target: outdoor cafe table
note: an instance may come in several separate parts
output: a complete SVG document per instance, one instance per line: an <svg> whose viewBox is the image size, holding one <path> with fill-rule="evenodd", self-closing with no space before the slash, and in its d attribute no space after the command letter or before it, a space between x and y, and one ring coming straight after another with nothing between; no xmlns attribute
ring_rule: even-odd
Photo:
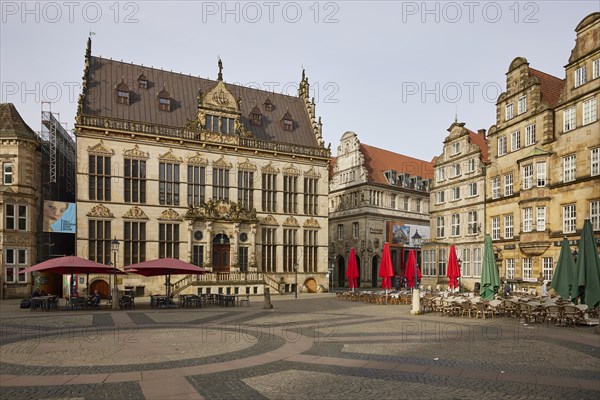
<svg viewBox="0 0 600 400"><path fill-rule="evenodd" d="M56 296L51 295L47 296L38 296L30 298L30 311L33 311L38 308L41 308L48 311L55 306L55 302L57 301Z"/></svg>

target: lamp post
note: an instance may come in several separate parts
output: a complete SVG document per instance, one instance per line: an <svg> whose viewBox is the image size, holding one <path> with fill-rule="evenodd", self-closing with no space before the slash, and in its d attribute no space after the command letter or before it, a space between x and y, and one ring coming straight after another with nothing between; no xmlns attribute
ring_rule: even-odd
<svg viewBox="0 0 600 400"><path fill-rule="evenodd" d="M412 308L410 312L412 315L417 315L421 313L420 304L420 294L419 287L418 270L418 266L416 261L415 263L415 286L413 290ZM415 230L415 234L411 238L413 241L413 245L415 248L419 248L421 244L422 237L418 234L418 230Z"/></svg>
<svg viewBox="0 0 600 400"><path fill-rule="evenodd" d="M117 255L119 248L120 242L115 238L111 241L111 245L113 253L113 263L114 275L112 295L112 310L119 310L118 292L117 279L117 270L116 266L117 260Z"/></svg>
<svg viewBox="0 0 600 400"><path fill-rule="evenodd" d="M296 262L294 263L295 279L295 298L299 297L298 296L298 263Z"/></svg>

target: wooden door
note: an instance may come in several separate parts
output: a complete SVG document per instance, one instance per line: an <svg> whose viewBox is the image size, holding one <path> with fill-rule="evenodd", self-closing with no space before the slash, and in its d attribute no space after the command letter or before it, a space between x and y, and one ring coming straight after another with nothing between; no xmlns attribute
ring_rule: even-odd
<svg viewBox="0 0 600 400"><path fill-rule="evenodd" d="M229 256L230 254L230 244L213 244L213 252L212 256L213 262L212 261L213 267L213 272L229 272L230 268Z"/></svg>

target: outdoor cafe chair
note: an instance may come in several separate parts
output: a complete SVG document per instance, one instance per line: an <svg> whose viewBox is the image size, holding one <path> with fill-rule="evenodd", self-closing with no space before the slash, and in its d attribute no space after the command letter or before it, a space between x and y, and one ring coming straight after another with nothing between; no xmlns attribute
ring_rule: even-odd
<svg viewBox="0 0 600 400"><path fill-rule="evenodd" d="M465 313L467 314L470 319L471 317L471 312L473 311L472 307L472 303L471 303L468 301L463 301L457 304L461 305L459 306L461 307L460 314L461 317L465 315Z"/></svg>
<svg viewBox="0 0 600 400"><path fill-rule="evenodd" d="M492 300L488 302L488 307L490 311L492 318L495 318L495 316L503 315L504 311L504 302L501 300Z"/></svg>
<svg viewBox="0 0 600 400"><path fill-rule="evenodd" d="M563 308L563 318L565 325L571 324L574 326L579 323L584 321L583 312L578 308L574 305L564 305Z"/></svg>
<svg viewBox="0 0 600 400"><path fill-rule="evenodd" d="M485 302L481 301L475 303L475 306L476 318L479 318L480 315L483 319L486 319L486 316L491 316L491 312L488 307L488 306Z"/></svg>
<svg viewBox="0 0 600 400"><path fill-rule="evenodd" d="M556 324L562 324L563 317L562 312L562 307L555 305L548 305L544 307L543 318L547 324L551 323Z"/></svg>

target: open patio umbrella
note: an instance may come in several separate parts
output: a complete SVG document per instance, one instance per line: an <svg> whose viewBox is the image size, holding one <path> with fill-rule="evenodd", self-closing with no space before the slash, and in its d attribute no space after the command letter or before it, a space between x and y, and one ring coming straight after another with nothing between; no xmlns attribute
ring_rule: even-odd
<svg viewBox="0 0 600 400"><path fill-rule="evenodd" d="M79 257L75 256L64 256L66 257L53 258L29 267L24 270L23 273L38 272L50 272L60 274L80 274L97 273L110 274L114 272L113 266L102 264ZM125 272L123 272L117 269L117 273L122 274Z"/></svg>
<svg viewBox="0 0 600 400"><path fill-rule="evenodd" d="M565 236L562 241L560 254L559 256L550 287L554 289L561 297L563 299L567 301L571 299L572 283L573 275L575 268L575 264L568 240ZM574 294L576 297L577 293Z"/></svg>
<svg viewBox="0 0 600 400"><path fill-rule="evenodd" d="M392 264L390 251L389 247L389 243L384 243L384 244L381 262L380 267L379 276L382 277L382 289L385 289L387 294L387 290L392 288L391 279L394 274Z"/></svg>
<svg viewBox="0 0 600 400"><path fill-rule="evenodd" d="M587 305L592 309L600 300L600 258L596 244L590 219L586 219L583 228L579 244L578 254L573 276L573 285L571 295L574 299L580 293L584 294L579 302Z"/></svg>
<svg viewBox="0 0 600 400"><path fill-rule="evenodd" d="M461 275L457 257L455 245L451 245L449 251L449 255L447 269L447 276L449 280L449 288L452 289L458 288L458 279Z"/></svg>
<svg viewBox="0 0 600 400"><path fill-rule="evenodd" d="M356 260L355 248L353 246L350 250L350 252L346 272L346 276L348 280L349 287L353 292L355 287L357 287L358 272L358 268Z"/></svg>
<svg viewBox="0 0 600 400"><path fill-rule="evenodd" d="M125 267L125 271L148 277L165 275L165 284L168 297L170 294L170 275L175 275L182 274L186 275L195 274L203 274L208 272L207 269L173 258L162 258L142 262Z"/></svg>
<svg viewBox="0 0 600 400"><path fill-rule="evenodd" d="M416 256L416 252L414 249L409 251L408 258L406 265L405 272L405 279L406 277L408 287L412 288L417 286L418 282L421 278L421 272L417 265Z"/></svg>
<svg viewBox="0 0 600 400"><path fill-rule="evenodd" d="M490 235L486 233L484 242L483 261L482 268L480 297L488 300L492 300L499 287L499 276L493 249L492 241Z"/></svg>

